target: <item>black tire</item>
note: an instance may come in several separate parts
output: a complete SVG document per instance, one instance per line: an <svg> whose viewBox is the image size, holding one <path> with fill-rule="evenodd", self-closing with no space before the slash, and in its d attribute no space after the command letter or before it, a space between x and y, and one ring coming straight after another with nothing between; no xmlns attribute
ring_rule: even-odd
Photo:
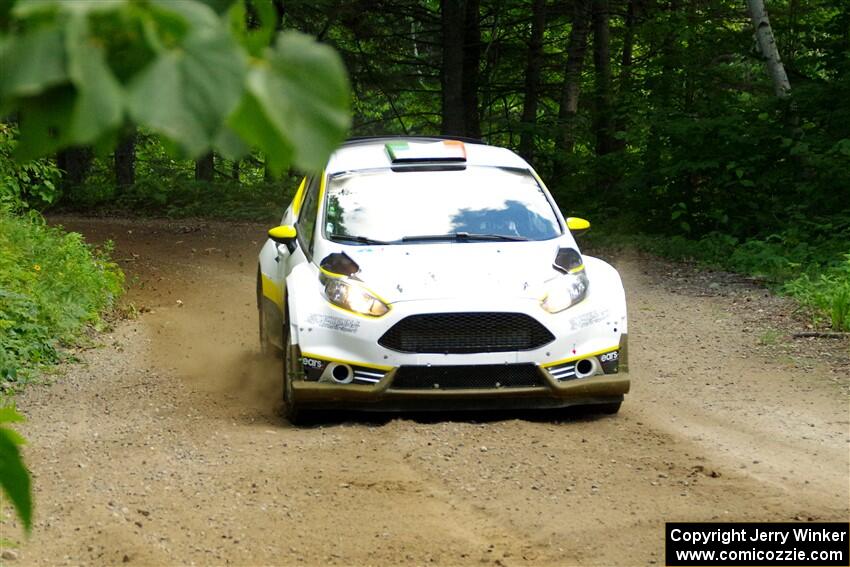
<svg viewBox="0 0 850 567"><path fill-rule="evenodd" d="M258 325L260 349L261 354L268 355L272 352L272 349L268 339L268 333L266 329L265 315L263 307L263 300L260 268L258 266L257 277L257 297L258 319Z"/></svg>
<svg viewBox="0 0 850 567"><path fill-rule="evenodd" d="M618 413L620 409L622 402L612 402L614 403L609 403L594 405L590 408L595 412L607 415L613 415Z"/></svg>
<svg viewBox="0 0 850 567"><path fill-rule="evenodd" d="M286 419L293 425L298 425L304 423L305 412L302 410L294 399L292 384L295 360L293 360L290 339L288 322L285 319L283 327L283 343L284 347L282 353L282 376L283 400L282 415Z"/></svg>
<svg viewBox="0 0 850 567"><path fill-rule="evenodd" d="M265 316L262 307L258 308L259 332L260 353L265 356L268 356L271 352L271 348L268 340L268 336L265 327Z"/></svg>

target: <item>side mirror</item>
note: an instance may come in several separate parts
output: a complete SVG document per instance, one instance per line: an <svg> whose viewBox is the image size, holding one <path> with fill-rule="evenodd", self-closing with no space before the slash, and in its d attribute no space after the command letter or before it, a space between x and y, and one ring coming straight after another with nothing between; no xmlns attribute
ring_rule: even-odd
<svg viewBox="0 0 850 567"><path fill-rule="evenodd" d="M297 233L295 227L291 225L283 225L272 228L268 232L268 237L272 240L279 244L283 244L288 245L292 243L296 237Z"/></svg>
<svg viewBox="0 0 850 567"><path fill-rule="evenodd" d="M568 217L567 220L567 226L571 233L575 236L579 236L583 234L589 230L591 226L590 222L582 218L574 217Z"/></svg>

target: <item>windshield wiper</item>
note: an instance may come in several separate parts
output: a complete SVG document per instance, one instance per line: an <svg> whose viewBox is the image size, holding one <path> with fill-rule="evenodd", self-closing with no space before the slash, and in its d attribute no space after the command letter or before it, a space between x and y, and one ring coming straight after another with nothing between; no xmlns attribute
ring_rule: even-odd
<svg viewBox="0 0 850 567"><path fill-rule="evenodd" d="M380 245L389 244L389 242L373 239L367 237L355 235L330 234L329 237L332 240L342 242L352 242L370 245Z"/></svg>
<svg viewBox="0 0 850 567"><path fill-rule="evenodd" d="M406 236L402 238L402 242L431 241L526 241L529 239L521 236L516 236L496 234L485 234L462 232L455 232L446 234L430 235Z"/></svg>

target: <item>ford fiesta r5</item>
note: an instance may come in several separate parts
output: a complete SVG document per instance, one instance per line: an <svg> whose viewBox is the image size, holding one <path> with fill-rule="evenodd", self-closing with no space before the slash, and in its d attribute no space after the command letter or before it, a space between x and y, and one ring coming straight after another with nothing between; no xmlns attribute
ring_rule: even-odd
<svg viewBox="0 0 850 567"><path fill-rule="evenodd" d="M594 406L604 413L616 413L630 385L626 371L627 319L625 294L618 272L606 262L581 254L573 237L591 226L583 219L563 217L546 187L528 163L507 149L456 140L425 138L380 138L348 141L332 155L323 172L305 177L278 227L271 229L259 257L257 289L261 345L282 350L284 413L294 423L305 410L334 407L378 410Z"/></svg>

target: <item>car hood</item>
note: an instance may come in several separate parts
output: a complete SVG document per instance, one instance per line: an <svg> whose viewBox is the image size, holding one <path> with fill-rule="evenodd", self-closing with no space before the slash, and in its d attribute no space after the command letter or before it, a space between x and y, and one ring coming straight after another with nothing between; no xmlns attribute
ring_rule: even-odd
<svg viewBox="0 0 850 567"><path fill-rule="evenodd" d="M389 303L414 300L473 297L516 298L531 298L540 299L543 294L543 283L557 275L553 263L560 242L556 240L535 242L502 242L496 243L462 242L365 247L350 247L345 251L360 267L357 277Z"/></svg>

